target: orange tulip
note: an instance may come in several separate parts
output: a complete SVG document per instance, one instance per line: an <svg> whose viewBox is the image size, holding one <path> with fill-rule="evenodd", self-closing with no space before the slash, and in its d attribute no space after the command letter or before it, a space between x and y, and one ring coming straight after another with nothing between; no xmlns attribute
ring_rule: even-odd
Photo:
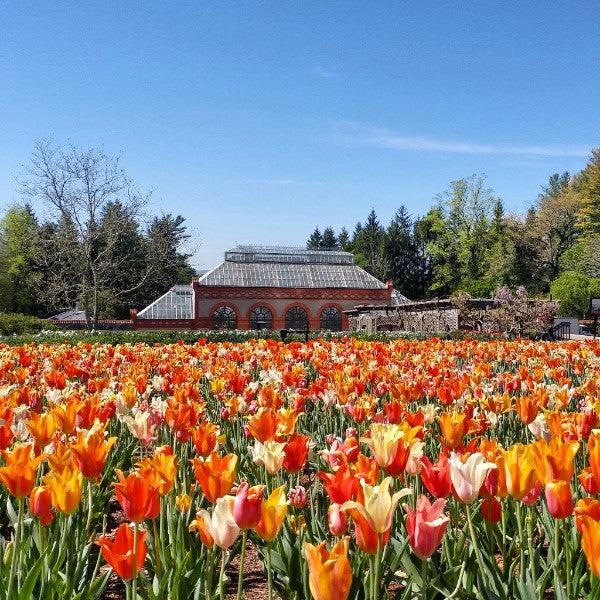
<svg viewBox="0 0 600 600"><path fill-rule="evenodd" d="M211 452L216 451L218 444L218 438L220 431L219 427L210 421L203 421L191 432L191 437L198 455L205 458L209 456Z"/></svg>
<svg viewBox="0 0 600 600"><path fill-rule="evenodd" d="M112 484L115 489L115 493L128 519L133 522L139 522L145 519L153 519L157 517L160 511L160 505L158 492L158 488L150 483L148 479L138 472L131 472L126 479L120 469L115 469L120 482Z"/></svg>
<svg viewBox="0 0 600 600"><path fill-rule="evenodd" d="M108 453L116 441L117 437L111 437L105 440L103 431L86 434L83 432L78 432L77 443L70 445L70 450L83 476L92 481L97 481L101 478L105 463Z"/></svg>
<svg viewBox="0 0 600 600"><path fill-rule="evenodd" d="M382 548L387 544L391 532L391 528L384 532L379 539L378 533L374 530L367 519L362 513L355 509L349 509L348 511L354 523L354 530L356 542L359 547L365 554L376 555L378 548Z"/></svg>
<svg viewBox="0 0 600 600"><path fill-rule="evenodd" d="M334 545L331 551L327 551L325 541L316 547L307 542L303 543L309 571L309 585L314 600L347 600L350 590L352 577L350 565L348 558L349 538L345 537Z"/></svg>
<svg viewBox="0 0 600 600"><path fill-rule="evenodd" d="M577 476L583 488L587 493L591 495L597 495L600 491L600 481L596 477L590 466L589 467L581 471L581 473Z"/></svg>
<svg viewBox="0 0 600 600"><path fill-rule="evenodd" d="M236 474L236 466L238 458L236 454L229 454L223 457L213 451L206 460L200 458L190 459L194 469L195 476L204 494L209 501L214 504L218 498L225 496L231 491Z"/></svg>
<svg viewBox="0 0 600 600"><path fill-rule="evenodd" d="M39 465L45 457L44 454L31 459L33 445L16 447L12 452L2 450L1 453L4 459L6 466L0 468L0 480L6 487L11 495L17 498L23 498L29 495L34 488L37 469Z"/></svg>
<svg viewBox="0 0 600 600"><path fill-rule="evenodd" d="M596 520L590 516L585 515L580 518L581 530L581 545L591 570L596 577L600 577L600 521Z"/></svg>
<svg viewBox="0 0 600 600"><path fill-rule="evenodd" d="M76 468L76 464L71 453L71 446L68 446L60 440L55 446L54 453L47 455L48 463L51 470L57 473L61 473L66 468Z"/></svg>
<svg viewBox="0 0 600 600"><path fill-rule="evenodd" d="M516 398L515 405L516 412L523 424L528 425L534 421L538 414L539 410L538 397L534 395L521 395Z"/></svg>
<svg viewBox="0 0 600 600"><path fill-rule="evenodd" d="M462 446L464 436L468 431L468 417L466 413L462 412L452 411L452 413L442 413L439 418L439 424L444 438L445 438L448 448L453 449Z"/></svg>
<svg viewBox="0 0 600 600"><path fill-rule="evenodd" d="M117 530L114 541L106 537L100 537L96 543L100 546L102 555L119 577L126 581L131 580L141 570L146 558L146 538L147 532L138 530L137 535L137 541L135 559L135 573L134 570L134 555L133 551L134 541L134 533L128 524L122 523Z"/></svg>
<svg viewBox="0 0 600 600"><path fill-rule="evenodd" d="M259 522L256 527L256 532L264 541L269 542L275 538L279 531L287 514L288 505L289 503L286 497L284 484L274 490L262 503L261 508L261 517Z"/></svg>
<svg viewBox="0 0 600 600"><path fill-rule="evenodd" d="M573 500L570 483L562 480L554 480L546 484L545 492L548 509L551 515L557 519L563 519L569 517L573 512Z"/></svg>
<svg viewBox="0 0 600 600"><path fill-rule="evenodd" d="M75 431L77 413L84 403L77 400L70 399L64 404L57 404L52 406L51 412L57 425L58 429L67 435L71 435Z"/></svg>
<svg viewBox="0 0 600 600"><path fill-rule="evenodd" d="M600 521L600 501L590 497L586 498L583 498L578 501L574 509L576 527L581 533L582 527L582 522L581 518L584 516L588 516L597 521Z"/></svg>
<svg viewBox="0 0 600 600"><path fill-rule="evenodd" d="M276 438L279 419L278 414L270 408L262 408L253 416L248 421L247 426L248 430L253 437L261 443L269 440L273 440Z"/></svg>
<svg viewBox="0 0 600 600"><path fill-rule="evenodd" d="M66 467L60 474L52 471L42 478L44 482L50 489L53 506L60 512L64 514L70 514L77 508L81 500L82 476L78 470Z"/></svg>
<svg viewBox="0 0 600 600"><path fill-rule="evenodd" d="M164 496L170 492L174 485L177 469L177 460L171 449L169 448L170 453L155 451L153 458L147 458L138 463L139 473L149 481L152 486L156 487L160 496Z"/></svg>
<svg viewBox="0 0 600 600"><path fill-rule="evenodd" d="M35 441L36 447L42 449L51 442L57 427L56 422L51 412L41 415L35 412L31 412L29 420L24 423L26 427Z"/></svg>
<svg viewBox="0 0 600 600"><path fill-rule="evenodd" d="M590 434L588 441L589 461L590 467L596 479L600 482L600 431L596 430Z"/></svg>
<svg viewBox="0 0 600 600"><path fill-rule="evenodd" d="M530 446L525 446L522 444L518 443L513 445L507 450L502 452L504 470L506 486L509 494L517 500L522 500L532 488L537 479L537 475L536 466L533 453Z"/></svg>
<svg viewBox="0 0 600 600"><path fill-rule="evenodd" d="M574 458L579 448L579 443L575 441L563 442L561 438L557 437L553 437L549 443L542 439L538 440L531 445L539 477L544 485L551 481L556 480L571 481L574 471Z"/></svg>

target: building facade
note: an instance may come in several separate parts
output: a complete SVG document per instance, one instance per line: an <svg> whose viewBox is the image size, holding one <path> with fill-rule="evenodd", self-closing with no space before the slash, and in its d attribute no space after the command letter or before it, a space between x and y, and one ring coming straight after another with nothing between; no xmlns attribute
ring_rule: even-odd
<svg viewBox="0 0 600 600"><path fill-rule="evenodd" d="M392 305L392 285L383 283L356 265L353 255L339 250L319 251L290 248L239 246L226 252L223 262L188 286L176 286L148 307L139 312L132 310L133 329L253 329L324 330L339 331L348 329L349 323L345 312L359 305Z"/></svg>

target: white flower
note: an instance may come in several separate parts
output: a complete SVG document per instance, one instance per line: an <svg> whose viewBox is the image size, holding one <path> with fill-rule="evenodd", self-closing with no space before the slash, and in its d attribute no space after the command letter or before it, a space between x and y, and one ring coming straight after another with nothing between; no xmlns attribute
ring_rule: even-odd
<svg viewBox="0 0 600 600"><path fill-rule="evenodd" d="M465 504L470 504L478 497L480 489L486 478L488 473L491 469L496 468L496 464L486 461L482 453L476 452L470 455L464 463L458 455L453 452L449 458L451 480L458 499Z"/></svg>

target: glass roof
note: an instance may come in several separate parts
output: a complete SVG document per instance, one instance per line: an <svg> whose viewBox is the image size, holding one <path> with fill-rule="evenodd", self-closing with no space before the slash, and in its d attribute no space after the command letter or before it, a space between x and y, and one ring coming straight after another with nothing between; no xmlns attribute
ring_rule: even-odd
<svg viewBox="0 0 600 600"><path fill-rule="evenodd" d="M385 289L385 284L354 264L309 264L270 262L243 262L225 261L199 279L199 286L251 287L316 288Z"/></svg>
<svg viewBox="0 0 600 600"><path fill-rule="evenodd" d="M193 319L193 289L191 285L176 285L150 305L137 314L137 319Z"/></svg>
<svg viewBox="0 0 600 600"><path fill-rule="evenodd" d="M225 261L230 262L252 263L256 262L265 263L306 264L312 263L317 264L355 265L354 256L350 253L335 249L327 250L309 250L295 247L253 246L238 246L226 252L225 253Z"/></svg>

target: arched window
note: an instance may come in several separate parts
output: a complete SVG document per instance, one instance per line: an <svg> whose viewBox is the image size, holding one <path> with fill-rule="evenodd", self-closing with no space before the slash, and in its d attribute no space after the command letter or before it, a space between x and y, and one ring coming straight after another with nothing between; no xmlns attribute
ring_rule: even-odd
<svg viewBox="0 0 600 600"><path fill-rule="evenodd" d="M226 306L221 306L214 311L213 316L213 329L236 329L237 325L237 316L235 312L232 307Z"/></svg>
<svg viewBox="0 0 600 600"><path fill-rule="evenodd" d="M335 307L329 306L322 311L320 315L320 330L341 331L342 327L342 316L339 310Z"/></svg>
<svg viewBox="0 0 600 600"><path fill-rule="evenodd" d="M273 319L272 314L270 310L263 306L258 306L251 311L250 318L250 329L255 330L272 329L272 323Z"/></svg>
<svg viewBox="0 0 600 600"><path fill-rule="evenodd" d="M308 317L306 311L302 307L298 306L294 306L286 312L285 319L285 325L286 329L295 330L306 330L308 323Z"/></svg>

